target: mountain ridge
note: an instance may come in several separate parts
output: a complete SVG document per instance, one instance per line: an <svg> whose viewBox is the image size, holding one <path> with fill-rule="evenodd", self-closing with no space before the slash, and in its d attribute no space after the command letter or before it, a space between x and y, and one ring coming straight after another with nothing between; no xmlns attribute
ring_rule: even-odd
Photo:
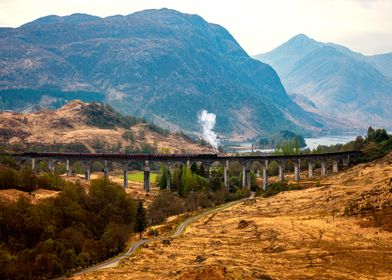
<svg viewBox="0 0 392 280"><path fill-rule="evenodd" d="M198 112L204 109L217 115L216 131L225 137L247 139L282 130L291 130L298 133L318 133L325 130L325 125L319 116L306 112L289 98L275 71L268 65L250 58L227 30L216 24L210 24L197 15L190 15L167 9L161 10L147 10L124 16L119 15L103 18L97 18L79 14L66 17L49 17L31 22L14 29L3 32L0 42L1 49L0 72L0 90L13 89L51 90L100 92L105 94L105 100L123 113L135 115L192 133L200 130L197 121Z"/></svg>
<svg viewBox="0 0 392 280"><path fill-rule="evenodd" d="M364 129L370 125L391 128L392 114L389 109L392 105L392 78L388 76L392 66L392 55L390 64L384 61L383 57L389 57L389 54L374 56L365 56L348 48L332 43L321 43L301 34L292 38L270 52L256 56L256 58L273 66L279 74L283 83L290 94L297 96L302 95L315 104L318 110L310 110L325 116L336 116L341 119L347 119L353 127Z"/></svg>

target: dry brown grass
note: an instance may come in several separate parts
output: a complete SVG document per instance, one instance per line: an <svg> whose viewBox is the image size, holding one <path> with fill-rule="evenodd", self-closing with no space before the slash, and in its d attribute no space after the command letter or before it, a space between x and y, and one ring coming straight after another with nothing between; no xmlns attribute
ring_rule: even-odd
<svg viewBox="0 0 392 280"><path fill-rule="evenodd" d="M370 202L374 209L391 201L391 188L388 183L392 177L392 167L390 161L391 155L385 159L369 164L358 166L325 179L318 178L321 187L281 193L271 198L257 198L255 203L243 203L200 220L191 225L180 238L172 240L169 246L156 241L145 246L140 253L124 260L120 267L79 276L75 279L216 279L391 279L392 271L392 233L384 230L372 222L370 227L364 227L359 224L366 219L360 215L345 216L345 208L351 203L356 203L360 209ZM390 223L390 211L386 208L381 208L382 218L388 221L384 226L387 230Z"/></svg>
<svg viewBox="0 0 392 280"><path fill-rule="evenodd" d="M20 198L23 197L28 199L33 203L37 203L48 198L56 196L59 194L59 191L40 189L38 189L34 191L29 193L14 189L7 189L3 190L0 190L0 202L3 203L11 203L16 201Z"/></svg>
<svg viewBox="0 0 392 280"><path fill-rule="evenodd" d="M123 138L124 128L106 129L97 128L87 124L85 116L82 113L82 107L87 104L80 101L73 101L54 111L44 110L30 114L23 114L12 112L0 112L0 143L6 144L45 145L80 143L86 146L91 152L95 152L94 143L100 142L108 150L118 146L120 144L123 148L130 145L138 145L143 142L153 145L157 145L158 150L164 150L171 153L212 153L212 149L193 143L181 136L173 134L165 136L151 130L144 124L139 124L131 127L136 139L136 144L132 144L129 140Z"/></svg>

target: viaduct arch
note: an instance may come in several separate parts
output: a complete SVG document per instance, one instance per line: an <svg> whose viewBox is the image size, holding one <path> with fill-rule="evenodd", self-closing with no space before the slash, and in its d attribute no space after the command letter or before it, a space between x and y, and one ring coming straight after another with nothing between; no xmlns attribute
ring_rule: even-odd
<svg viewBox="0 0 392 280"><path fill-rule="evenodd" d="M349 151L345 152L341 152L318 154L305 154L281 156L277 155L245 156L230 156L214 154L132 154L110 153L51 153L47 152L41 153L3 154L1 155L11 156L21 165L29 161L33 170L37 168L38 162L46 162L50 171L54 172L54 169L57 162L64 162L66 165L66 172L67 176L71 176L73 172L72 167L76 162L81 162L85 170L85 179L90 181L91 167L94 162L102 163L104 176L109 177L109 172L114 162L123 168L124 176L124 188L128 188L128 167L131 162L135 162L142 164L144 173L144 188L146 192L150 192L150 163L160 163L166 165L166 172L169 172L172 165L177 163L190 166L196 163L201 163L208 168L213 164L220 163L224 169L224 185L228 188L228 170L231 162L237 162L241 164L242 168L242 187L246 188L250 188L250 176L252 164L258 162L262 169L263 185L264 190L268 187L268 167L269 163L274 161L278 163L279 167L279 181L285 180L285 167L287 162L290 161L294 163L294 179L300 181L300 173L301 161L307 161L308 165L308 178L314 178L314 171L316 162L319 162L321 167L321 176L326 176L328 171L328 162L332 162L332 172L338 172L339 165L348 166L351 158L361 155L361 152L355 151ZM168 190L170 188L170 178L166 182Z"/></svg>

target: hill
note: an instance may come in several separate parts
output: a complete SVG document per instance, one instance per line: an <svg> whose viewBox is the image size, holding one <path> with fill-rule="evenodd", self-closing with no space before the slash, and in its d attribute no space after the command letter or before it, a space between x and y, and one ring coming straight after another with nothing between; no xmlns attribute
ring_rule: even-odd
<svg viewBox="0 0 392 280"><path fill-rule="evenodd" d="M6 149L17 151L33 150L38 151L42 150L47 151L102 152L159 152L182 153L187 152L204 153L213 152L211 148L202 145L179 133L172 133L134 117L124 116L113 110L110 106L98 103L86 103L76 100L68 103L59 109L52 111L47 109L25 114L13 112L0 112L0 145Z"/></svg>
<svg viewBox="0 0 392 280"><path fill-rule="evenodd" d="M319 132L324 129L323 120L314 114L306 112L289 98L276 73L270 66L250 58L227 30L218 25L209 23L197 15L183 14L174 10L162 9L158 10L147 10L124 16L119 15L103 18L82 14L74 14L66 17L52 16L41 18L16 28L2 28L0 34L0 98L7 99L17 91L36 91L36 103L48 106L40 97L45 96L44 101L58 102L66 98L67 93L84 92L85 98L90 98L92 93L99 93L96 97L110 104L123 113L143 117L167 128L189 132L200 132L197 115L204 109L217 115L216 131L229 138L245 139L283 130L288 130L298 133ZM23 108L27 106L23 101L24 96L18 93ZM18 106L3 106L2 109L18 109Z"/></svg>
<svg viewBox="0 0 392 280"><path fill-rule="evenodd" d="M392 77L391 73L392 66L391 53L382 55L367 56L354 52L343 46L331 43L324 43L318 42L301 33L270 52L254 56L259 60L268 63L276 69L284 85L289 93L295 95L295 99L308 110L327 116L336 116L336 119L347 119L352 127L363 129L373 125L391 128L392 112ZM315 107L309 106L313 102ZM299 97L302 94L304 98Z"/></svg>
<svg viewBox="0 0 392 280"><path fill-rule="evenodd" d="M151 242L138 253L124 260L118 268L112 268L77 276L73 279L165 279L336 279L389 279L392 272L391 240L392 236L392 187L391 183L392 169L392 153L384 158L368 163L359 165L319 181L320 186L302 190L284 192L270 198L258 198L254 201L248 201L202 219L189 226L182 236L167 243L158 241Z"/></svg>

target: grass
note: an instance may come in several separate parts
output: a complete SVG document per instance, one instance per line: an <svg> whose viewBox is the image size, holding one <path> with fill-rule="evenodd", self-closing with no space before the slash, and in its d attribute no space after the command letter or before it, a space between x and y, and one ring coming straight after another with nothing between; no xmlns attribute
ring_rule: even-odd
<svg viewBox="0 0 392 280"><path fill-rule="evenodd" d="M128 180L131 181L141 183L145 182L144 181L144 172L142 171L138 171L136 172L128 173ZM155 183L156 181L156 177L159 175L156 173L152 173L151 171L150 176L150 183ZM125 177L121 176L122 179Z"/></svg>

